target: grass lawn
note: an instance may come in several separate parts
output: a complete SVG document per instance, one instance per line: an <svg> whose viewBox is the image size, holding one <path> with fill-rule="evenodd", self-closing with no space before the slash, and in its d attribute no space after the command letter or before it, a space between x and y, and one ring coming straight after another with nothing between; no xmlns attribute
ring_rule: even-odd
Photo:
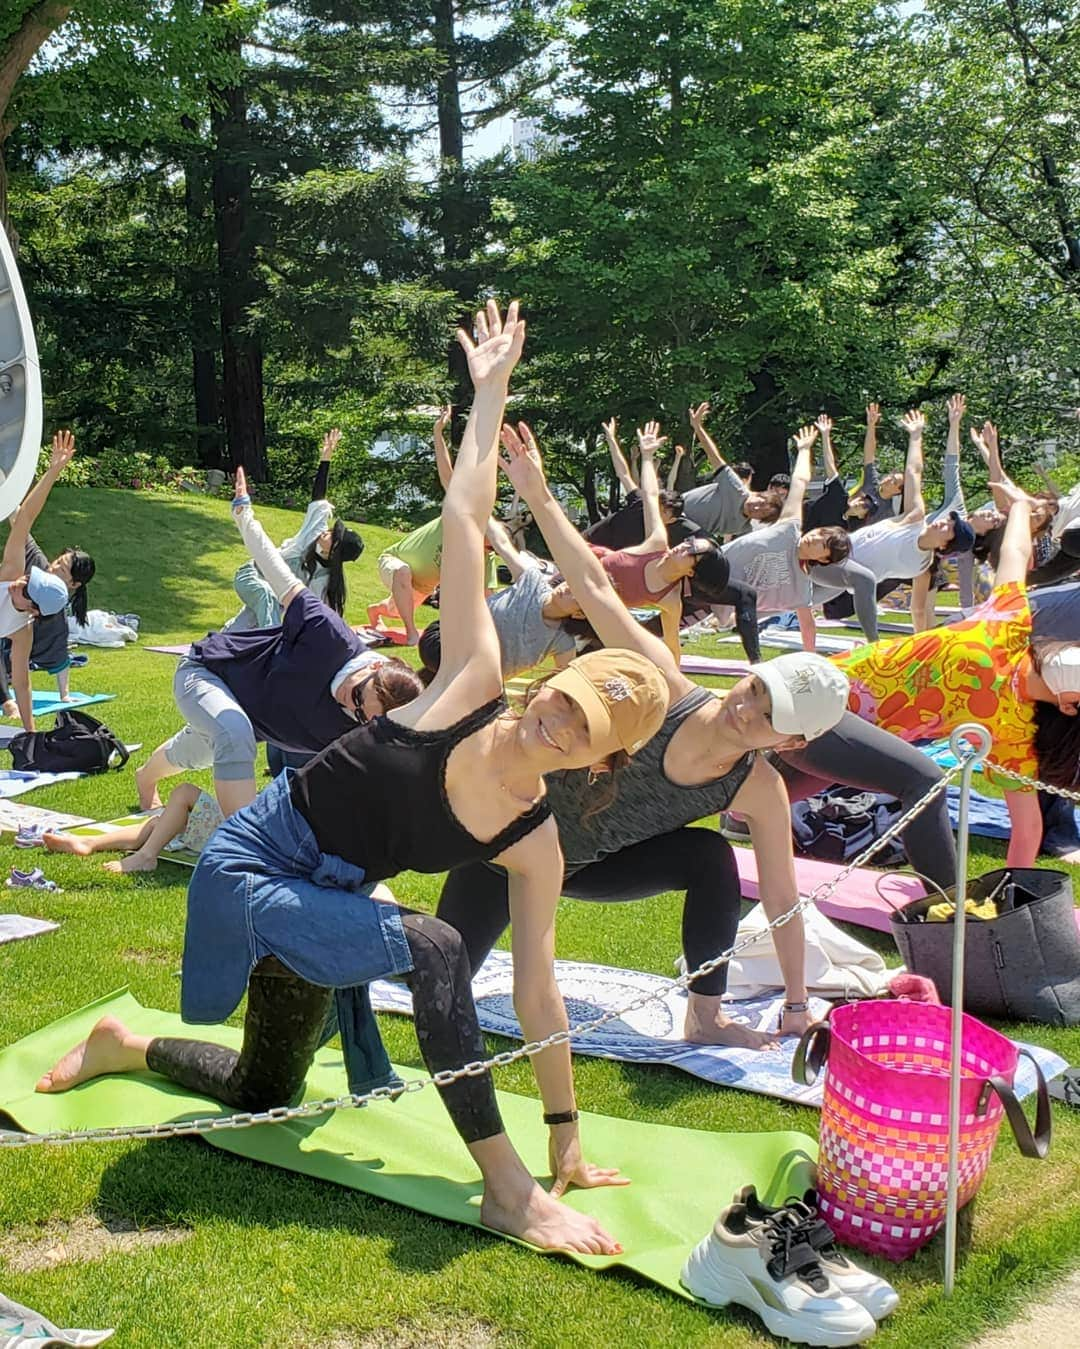
<svg viewBox="0 0 1080 1349"><path fill-rule="evenodd" d="M0 1152L0 1290L64 1325L117 1326L117 1346L252 1349L257 1346L711 1345L733 1349L772 1343L749 1315L710 1313L619 1273L602 1275L342 1189L234 1158L191 1140ZM177 643L218 625L235 607L230 575L244 556L224 501L57 488L42 522L38 539L50 553L72 540L92 549L99 565L92 605L142 615L141 645L118 652L91 650L89 666L73 674L74 689L122 695L96 710L125 739L152 748L179 726L171 694L174 659L142 650L147 643ZM882 1349L941 1349L974 1341L983 1325L1006 1319L1054 1275L1080 1263L1080 1117L1056 1105L1054 1149L1045 1163L1023 1160L1004 1132L991 1171L967 1218L957 1294L950 1303L940 1295L942 1240L890 1274L903 1296L900 1309L877 1334ZM62 922L56 934L0 947L0 1043L6 1044L124 984L143 1004L176 1009L187 872L168 863L145 877L108 877L94 861L51 857L44 865L65 893L19 892L6 907ZM709 1130L817 1129L817 1112L706 1084L674 1071L578 1058L575 1071L579 1104L591 1111ZM680 898L671 895L646 903L603 907L564 901L559 920L558 954L670 974L679 946ZM27 802L105 819L128 811L135 799L131 766L123 772L82 780L25 798ZM350 569L350 619L358 622L380 590L375 562L388 533L365 526L366 552ZM1080 1064L1080 1032L1023 1026L1021 1034ZM383 1017L391 1057L420 1064L411 1024ZM394 889L410 905L433 908L440 879L404 876ZM262 508L259 513L272 538L286 537L297 524L296 513ZM536 1096L528 1063L502 1070L501 1088ZM974 839L974 871L1000 863L1002 847ZM101 1224L147 1230L146 1238L103 1238ZM7 843L2 864L28 861ZM717 1211L731 1197L716 1193Z"/></svg>

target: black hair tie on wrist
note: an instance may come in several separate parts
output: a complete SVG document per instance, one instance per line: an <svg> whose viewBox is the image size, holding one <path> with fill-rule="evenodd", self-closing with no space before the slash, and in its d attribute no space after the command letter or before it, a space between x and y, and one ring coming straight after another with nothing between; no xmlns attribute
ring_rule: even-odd
<svg viewBox="0 0 1080 1349"><path fill-rule="evenodd" d="M578 1121L579 1117L579 1113L577 1109L567 1111L543 1114L543 1124L551 1126L573 1123Z"/></svg>

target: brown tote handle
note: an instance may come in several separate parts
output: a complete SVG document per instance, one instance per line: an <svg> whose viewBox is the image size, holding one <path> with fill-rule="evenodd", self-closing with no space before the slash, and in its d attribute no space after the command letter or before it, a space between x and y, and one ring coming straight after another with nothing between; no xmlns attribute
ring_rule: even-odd
<svg viewBox="0 0 1080 1349"><path fill-rule="evenodd" d="M810 1025L803 1034L795 1051L792 1064L792 1076L794 1081L800 1085L809 1086L815 1083L827 1058L831 1037L831 1030L828 1021L819 1021Z"/></svg>
<svg viewBox="0 0 1080 1349"><path fill-rule="evenodd" d="M1020 1053L1031 1061L1037 1076L1037 1099L1034 1132L1030 1126L1012 1087L1003 1077L996 1076L989 1078L982 1089L976 1112L979 1116L985 1113L992 1092L996 1093L1002 1104L1020 1151L1024 1156L1044 1160L1049 1150L1052 1132L1052 1124L1049 1095L1046 1081L1039 1065L1028 1051L1021 1049Z"/></svg>

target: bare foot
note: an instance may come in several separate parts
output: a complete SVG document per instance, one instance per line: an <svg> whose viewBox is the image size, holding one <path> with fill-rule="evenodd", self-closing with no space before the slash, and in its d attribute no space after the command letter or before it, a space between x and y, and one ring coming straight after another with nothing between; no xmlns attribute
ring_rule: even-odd
<svg viewBox="0 0 1080 1349"><path fill-rule="evenodd" d="M90 855L92 851L91 843L87 838L61 833L54 833L48 832L41 835L41 841L48 850L56 852L64 852L83 856Z"/></svg>
<svg viewBox="0 0 1080 1349"><path fill-rule="evenodd" d="M145 1067L145 1040L135 1036L115 1017L104 1017L94 1027L86 1040L72 1049L48 1072L36 1084L35 1090L44 1093L53 1093L65 1091L98 1076L129 1071Z"/></svg>
<svg viewBox="0 0 1080 1349"><path fill-rule="evenodd" d="M776 1033L758 1031L719 1014L708 1021L696 1017L688 1011L683 1035L688 1042L757 1050L777 1050L780 1046L780 1039Z"/></svg>
<svg viewBox="0 0 1080 1349"><path fill-rule="evenodd" d="M403 645L414 646L418 644L420 636L418 629L414 628L407 628Z"/></svg>
<svg viewBox="0 0 1080 1349"><path fill-rule="evenodd" d="M1056 856L1055 860L1072 864L1080 864L1080 849L1074 849L1067 853Z"/></svg>
<svg viewBox="0 0 1080 1349"><path fill-rule="evenodd" d="M104 869L113 874L139 872L151 872L157 869L158 858L144 855L140 849L118 860L113 860L102 863Z"/></svg>
<svg viewBox="0 0 1080 1349"><path fill-rule="evenodd" d="M579 1213L551 1197L535 1182L531 1191L520 1203L502 1203L485 1191L481 1204L481 1219L485 1226L518 1238L538 1248L610 1255L621 1253L622 1246L608 1235L595 1219Z"/></svg>
<svg viewBox="0 0 1080 1349"><path fill-rule="evenodd" d="M140 808L145 811L161 808L162 804L156 782L147 782L145 775L146 765L135 770L135 776Z"/></svg>
<svg viewBox="0 0 1080 1349"><path fill-rule="evenodd" d="M17 703L13 700L7 699L3 701L1 712L3 716L7 718L13 718L19 715Z"/></svg>

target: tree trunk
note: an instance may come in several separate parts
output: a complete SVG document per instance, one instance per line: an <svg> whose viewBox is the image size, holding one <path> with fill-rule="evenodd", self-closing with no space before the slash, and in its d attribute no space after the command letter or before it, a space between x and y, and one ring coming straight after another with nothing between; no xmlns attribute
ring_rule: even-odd
<svg viewBox="0 0 1080 1349"><path fill-rule="evenodd" d="M252 179L247 123L246 94L241 86L210 89L213 153L213 200L217 243L222 362L222 387L229 458L234 466L242 466L251 480L263 483L268 477L263 390L263 358L260 339L250 328L252 308L260 293L256 269L256 239L257 221L252 203ZM224 0L205 0L208 6L218 7ZM240 56L239 38L233 47Z"/></svg>
<svg viewBox="0 0 1080 1349"><path fill-rule="evenodd" d="M773 474L790 472L790 462L787 448L788 432L780 393L771 369L767 365L750 375L752 390L745 401L745 423L747 430L748 457L754 468L754 481L756 486L763 486Z"/></svg>
<svg viewBox="0 0 1080 1349"><path fill-rule="evenodd" d="M8 217L7 176L3 155L3 147L13 128L13 123L6 113L18 80L38 50L69 15L72 5L55 0L42 0L29 8L15 32L7 39L0 50L0 225L7 229L14 249L17 243L17 236L10 227Z"/></svg>
<svg viewBox="0 0 1080 1349"><path fill-rule="evenodd" d="M217 368L217 356L219 336L214 288L213 227L208 213L209 195L206 168L196 150L188 155L185 165L185 206L188 246L186 297L189 309L192 352L192 372L196 427L195 442L195 463L204 468L224 468L221 417L221 393ZM182 119L185 131L195 133L195 123L187 117Z"/></svg>

